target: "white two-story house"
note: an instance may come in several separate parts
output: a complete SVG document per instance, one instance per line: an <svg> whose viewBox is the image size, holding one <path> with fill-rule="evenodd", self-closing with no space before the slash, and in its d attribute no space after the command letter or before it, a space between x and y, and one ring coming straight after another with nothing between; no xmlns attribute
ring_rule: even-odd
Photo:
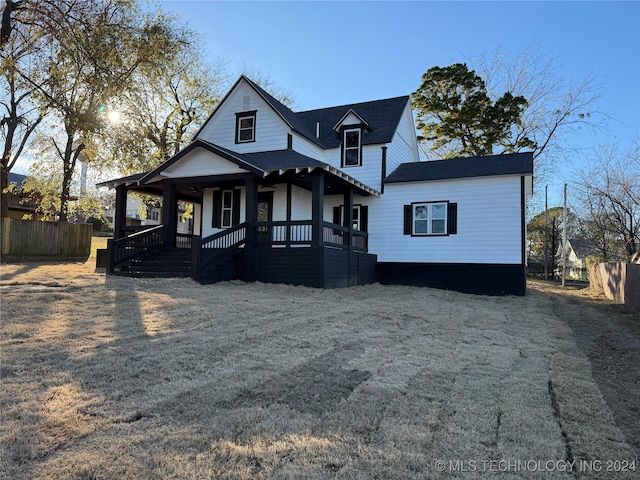
<svg viewBox="0 0 640 480"><path fill-rule="evenodd" d="M240 77L187 147L153 171L102 183L116 189L115 236L110 245L109 272L122 274L187 275L202 282L236 279L297 284L326 288L350 286L375 282L429 286L486 294L525 294L525 205L532 192L533 164L531 152L420 163L409 96L299 112L292 111L245 76ZM128 236L123 222L127 193L134 191L163 197L162 224ZM177 233L177 200L193 203L193 236Z"/></svg>

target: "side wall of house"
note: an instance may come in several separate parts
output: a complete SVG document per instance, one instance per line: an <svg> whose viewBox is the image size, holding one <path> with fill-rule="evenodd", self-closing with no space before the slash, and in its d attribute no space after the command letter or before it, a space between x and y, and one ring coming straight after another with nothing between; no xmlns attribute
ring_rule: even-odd
<svg viewBox="0 0 640 480"><path fill-rule="evenodd" d="M384 197L365 199L369 204L369 252L378 256L379 281L390 284L407 284L438 287L473 293L524 295L526 285L523 247L524 233L524 215L522 178L518 176L499 177L393 184L386 185ZM404 206L416 202L434 202L445 201L457 204L457 233L444 236L413 236L404 234Z"/></svg>
<svg viewBox="0 0 640 480"><path fill-rule="evenodd" d="M222 147L241 153L245 153L287 149L287 136L290 130L288 126L283 120L246 81L240 81L236 87L218 108L199 133L197 137ZM236 143L236 113L256 110L255 142Z"/></svg>
<svg viewBox="0 0 640 480"><path fill-rule="evenodd" d="M386 176L392 172L402 163L417 162L419 159L415 129L412 112L409 104L408 104L398 125L392 141L388 146L386 169Z"/></svg>
<svg viewBox="0 0 640 480"><path fill-rule="evenodd" d="M379 190L381 185L381 176L382 154L381 145L364 145L362 148L362 166L341 166L341 148L329 149L325 150L323 156L320 160L336 168L341 170L346 174L365 184L375 189Z"/></svg>

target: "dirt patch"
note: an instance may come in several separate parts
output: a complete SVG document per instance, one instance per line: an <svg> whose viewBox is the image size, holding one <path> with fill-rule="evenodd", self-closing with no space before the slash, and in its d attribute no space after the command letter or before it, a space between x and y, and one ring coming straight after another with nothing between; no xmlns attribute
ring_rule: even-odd
<svg viewBox="0 0 640 480"><path fill-rule="evenodd" d="M535 281L529 281L529 288L537 294L543 295L551 300L554 314L570 327L577 345L590 360L593 376L614 416L617 424L625 434L629 442L640 456L640 312L634 312L599 295L588 290L565 289L552 283Z"/></svg>

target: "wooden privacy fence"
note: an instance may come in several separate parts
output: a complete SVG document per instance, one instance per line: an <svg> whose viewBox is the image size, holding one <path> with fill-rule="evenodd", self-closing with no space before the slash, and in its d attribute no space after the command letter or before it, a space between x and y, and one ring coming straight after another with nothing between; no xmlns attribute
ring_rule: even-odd
<svg viewBox="0 0 640 480"><path fill-rule="evenodd" d="M90 253L92 229L92 224L77 224L23 220L4 218L3 222L2 241L2 255L37 256L88 257Z"/></svg>
<svg viewBox="0 0 640 480"><path fill-rule="evenodd" d="M611 299L624 304L631 308L640 310L640 264L624 263L600 263L598 267L603 289L606 296Z"/></svg>

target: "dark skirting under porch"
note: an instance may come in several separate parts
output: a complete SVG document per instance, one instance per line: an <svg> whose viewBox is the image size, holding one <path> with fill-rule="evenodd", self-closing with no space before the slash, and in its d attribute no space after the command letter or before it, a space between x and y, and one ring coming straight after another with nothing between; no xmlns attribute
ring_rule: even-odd
<svg viewBox="0 0 640 480"><path fill-rule="evenodd" d="M244 251L242 257L241 278L246 281L259 281L267 283L278 283L298 285L320 288L336 288L363 285L376 282L376 255L339 249L323 247L301 247L299 248L258 248Z"/></svg>
<svg viewBox="0 0 640 480"><path fill-rule="evenodd" d="M378 279L382 284L397 285L423 286L458 291L464 293L487 295L525 295L526 287L525 266L517 264L462 264L440 263L377 263Z"/></svg>

